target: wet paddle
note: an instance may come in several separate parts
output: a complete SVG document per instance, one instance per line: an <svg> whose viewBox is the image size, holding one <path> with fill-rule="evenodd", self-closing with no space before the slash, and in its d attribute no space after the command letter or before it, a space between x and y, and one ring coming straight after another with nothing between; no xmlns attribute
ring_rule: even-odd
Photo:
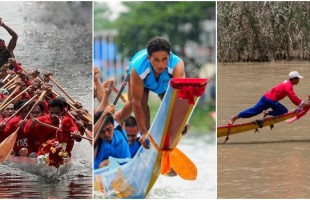
<svg viewBox="0 0 310 200"><path fill-rule="evenodd" d="M95 145L97 141L100 133L102 130L104 125L106 124L107 120L106 116L104 114L104 112L96 123L94 129L95 135L94 139L95 137ZM121 94L122 93L124 89L127 84L129 77L130 77L129 74L127 74L118 93L113 102L113 105L117 105L115 104L117 103L119 98L120 98Z"/></svg>

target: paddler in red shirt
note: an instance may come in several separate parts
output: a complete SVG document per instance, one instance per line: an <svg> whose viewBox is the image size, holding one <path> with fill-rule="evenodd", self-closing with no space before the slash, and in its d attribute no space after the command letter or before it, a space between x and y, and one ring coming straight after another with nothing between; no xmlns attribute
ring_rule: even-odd
<svg viewBox="0 0 310 200"><path fill-rule="evenodd" d="M293 71L289 73L289 79L284 81L276 86L274 87L262 96L258 103L253 107L248 109L241 112L236 116L232 116L229 122L229 124L233 124L237 119L242 118L249 118L257 115L263 112L263 118L264 118L269 115L274 116L278 116L284 114L288 112L288 109L283 105L279 102L281 100L287 96L289 97L292 102L293 103L297 106L301 108L304 104L304 101L303 101L296 95L294 91L293 86L298 84L300 79L304 79L303 78L297 71ZM268 109L271 108L272 110L267 112L266 110Z"/></svg>
<svg viewBox="0 0 310 200"><path fill-rule="evenodd" d="M18 156L28 156L29 152L28 150L29 146L29 140L27 136L24 132L22 128L20 128L17 133L17 138L14 145L12 154ZM4 131L4 136L7 137L16 131L17 129L20 125L21 120L23 120L26 116L29 110L29 106L27 105L22 109L21 110L19 114L11 119L6 123ZM28 100L22 100L20 101L14 105L16 111L17 110L23 106L27 101Z"/></svg>
<svg viewBox="0 0 310 200"><path fill-rule="evenodd" d="M48 102L49 113L50 114L43 116L29 120L26 124L24 129L26 133L31 134L29 135L36 138L40 141L40 145L48 141L47 140L60 142L59 143L64 143L64 147L73 142L73 140L81 141L81 136L76 125L74 123L72 119L65 116L63 116L64 112L64 104L62 100L58 99L53 99ZM51 125L55 127L60 127L56 130L52 128L43 125L38 122L42 122L46 124ZM68 155L70 158L72 148L66 148L66 152L70 155Z"/></svg>

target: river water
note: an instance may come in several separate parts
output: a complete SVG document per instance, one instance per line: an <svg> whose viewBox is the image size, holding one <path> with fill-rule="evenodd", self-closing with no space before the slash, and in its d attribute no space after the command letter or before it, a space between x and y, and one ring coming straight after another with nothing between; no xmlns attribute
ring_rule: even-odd
<svg viewBox="0 0 310 200"><path fill-rule="evenodd" d="M310 172L307 167L310 165L309 152L309 143L310 139L309 130L310 119L307 115L291 124L287 124L284 122L276 124L274 129L270 131L268 127L261 129L259 133L252 133L255 131L250 131L231 136L227 143L223 144L225 137L218 139L218 185L217 189L219 198L310 198ZM256 104L262 95L274 86L288 78L288 72L296 70L305 78L300 80L299 84L294 86L295 93L305 101L310 93L309 89L310 77L309 62L274 62L272 63L248 63L222 64L218 64L218 80L217 84L218 92L218 104L217 108L218 114L217 126L226 125L231 116ZM280 102L290 110L296 108L287 97ZM236 123L248 122L254 119L261 118L262 115L248 119L238 119Z"/></svg>
<svg viewBox="0 0 310 200"><path fill-rule="evenodd" d="M177 176L175 177L168 177L160 175L157 181L150 192L147 198L156 199L163 199L167 198L174 199L180 198L189 199L203 198L204 199L216 199L217 196L216 191L217 174L215 132L206 132L202 134L196 134L189 131L188 135L184 137L178 146L178 148L188 156L195 164L197 168L198 172L197 179L194 181L188 181L184 180Z"/></svg>
<svg viewBox="0 0 310 200"><path fill-rule="evenodd" d="M92 112L92 2L1 2L0 10L0 14L4 22L19 35L17 46L14 52L16 58L28 70L38 69L43 74L48 71L52 72L55 79L74 100L81 102L86 109ZM25 172L18 169L10 168L4 164L0 164L0 198L92 198L92 148L88 141L83 140L74 146L73 153L74 160L70 171L66 174L57 182L49 183L41 178ZM9 34L0 26L0 38L2 38L8 43L10 38ZM56 86L54 88L61 93Z"/></svg>

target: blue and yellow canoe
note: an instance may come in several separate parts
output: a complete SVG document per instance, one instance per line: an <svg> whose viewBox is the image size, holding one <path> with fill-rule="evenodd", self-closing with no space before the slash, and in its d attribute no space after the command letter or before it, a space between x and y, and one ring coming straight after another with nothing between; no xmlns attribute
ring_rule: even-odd
<svg viewBox="0 0 310 200"><path fill-rule="evenodd" d="M204 93L207 82L207 79L196 79L192 78L178 79L174 78L170 82L169 86L149 131L148 137L152 144L150 149L140 148L133 159L121 159L109 158L110 162L109 166L94 171L94 186L95 194L103 195L108 198L144 198L152 188L156 181L160 173L165 174L169 172L172 167L180 177L189 180L194 180L197 175L197 170L195 165L179 150L176 147L182 136L182 132L192 113L200 96Z"/></svg>

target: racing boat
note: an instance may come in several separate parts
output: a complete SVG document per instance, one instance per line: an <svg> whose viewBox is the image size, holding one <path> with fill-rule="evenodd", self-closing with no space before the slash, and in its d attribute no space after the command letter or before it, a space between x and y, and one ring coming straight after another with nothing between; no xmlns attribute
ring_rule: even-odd
<svg viewBox="0 0 310 200"><path fill-rule="evenodd" d="M199 97L204 93L207 82L207 79L193 79L187 78L185 79L172 79L149 131L148 137L152 145L150 149L140 148L133 159L118 159L110 157L110 162L109 166L99 169L94 171L94 184L95 194L109 198L144 198L152 188L156 181L160 173L166 174L172 167L181 178L189 180L194 180L197 175L197 167L179 150L176 147L182 136L182 132L192 113Z"/></svg>
<svg viewBox="0 0 310 200"><path fill-rule="evenodd" d="M267 117L262 120L256 120L251 122L238 124L230 124L225 126L221 126L217 128L217 137L222 137L240 133L261 128L265 127L266 126L272 126L275 124L284 121L285 119L287 123L291 123L297 120L303 116L308 112L310 108L310 105L309 100L304 107L300 109L299 108L292 111L276 117L271 116Z"/></svg>

